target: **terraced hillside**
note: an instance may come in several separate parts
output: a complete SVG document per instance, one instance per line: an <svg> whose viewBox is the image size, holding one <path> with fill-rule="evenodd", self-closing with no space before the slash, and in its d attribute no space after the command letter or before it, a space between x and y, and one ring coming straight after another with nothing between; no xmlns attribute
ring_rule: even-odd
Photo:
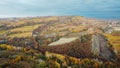
<svg viewBox="0 0 120 68"><path fill-rule="evenodd" d="M118 25L119 21L112 21L93 19L83 17L79 16L48 16L46 17L36 17L16 18L10 18L0 19L0 54L1 52L0 58L0 67L9 66L12 68L16 67L17 63L21 68L23 67L25 68L26 66L36 68L38 68L34 66L37 66L42 68L48 67L55 68L54 66L55 64L58 68L62 67L65 68L69 67L82 68L107 68L111 66L111 67L115 68L120 67L120 54L119 56L120 48L120 43L119 34L120 34L119 30L119 26L114 24L112 26L111 22L116 22ZM5 62L6 63L2 63L1 61Z"/></svg>

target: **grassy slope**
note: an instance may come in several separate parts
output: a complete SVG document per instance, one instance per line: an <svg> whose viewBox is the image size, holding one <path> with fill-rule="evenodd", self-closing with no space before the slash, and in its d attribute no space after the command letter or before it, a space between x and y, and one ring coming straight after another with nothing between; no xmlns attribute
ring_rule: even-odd
<svg viewBox="0 0 120 68"><path fill-rule="evenodd" d="M19 31L33 31L31 30L35 29L41 25L35 25L33 26L25 26L17 28L15 28L9 31L12 31L10 32Z"/></svg>
<svg viewBox="0 0 120 68"><path fill-rule="evenodd" d="M32 33L31 32L27 32L25 33L13 34L12 34L7 37L28 37L32 36Z"/></svg>
<svg viewBox="0 0 120 68"><path fill-rule="evenodd" d="M27 37L32 36L32 31L42 25L39 25L41 24L37 25L34 25L34 27L32 26L25 26L17 28L15 28L9 31L12 32L13 32L13 34L11 34L7 37ZM20 33L14 33L15 32L22 32Z"/></svg>
<svg viewBox="0 0 120 68"><path fill-rule="evenodd" d="M111 34L105 34L105 35L108 39L111 45L112 43L113 47L116 51L120 51L120 36L115 36Z"/></svg>
<svg viewBox="0 0 120 68"><path fill-rule="evenodd" d="M5 30L1 30L0 33L1 36L3 34L7 31Z"/></svg>

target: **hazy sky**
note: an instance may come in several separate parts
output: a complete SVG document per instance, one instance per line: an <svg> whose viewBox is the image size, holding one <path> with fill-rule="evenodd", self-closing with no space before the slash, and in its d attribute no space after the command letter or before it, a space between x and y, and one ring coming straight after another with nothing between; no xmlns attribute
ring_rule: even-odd
<svg viewBox="0 0 120 68"><path fill-rule="evenodd" d="M56 16L73 15L77 15L89 17L95 17L100 18L100 17L102 18L107 17L109 18L120 17L120 0L0 0L0 17L13 17L18 16L16 17L23 16L21 17L28 16Z"/></svg>

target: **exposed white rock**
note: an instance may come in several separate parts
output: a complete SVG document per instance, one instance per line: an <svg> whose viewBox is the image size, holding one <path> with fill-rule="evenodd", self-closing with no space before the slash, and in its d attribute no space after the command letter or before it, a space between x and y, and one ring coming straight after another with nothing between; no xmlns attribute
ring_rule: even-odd
<svg viewBox="0 0 120 68"><path fill-rule="evenodd" d="M69 43L76 40L77 39L79 38L77 37L73 37L71 38L61 38L57 41L51 43L47 46L52 46L59 45L67 43Z"/></svg>

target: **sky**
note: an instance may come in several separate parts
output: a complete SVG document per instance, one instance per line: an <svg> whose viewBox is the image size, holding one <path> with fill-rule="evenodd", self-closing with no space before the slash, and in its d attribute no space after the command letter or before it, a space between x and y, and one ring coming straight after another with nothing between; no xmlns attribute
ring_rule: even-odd
<svg viewBox="0 0 120 68"><path fill-rule="evenodd" d="M97 18L120 18L120 0L0 0L0 17L19 17L36 16L81 16Z"/></svg>

